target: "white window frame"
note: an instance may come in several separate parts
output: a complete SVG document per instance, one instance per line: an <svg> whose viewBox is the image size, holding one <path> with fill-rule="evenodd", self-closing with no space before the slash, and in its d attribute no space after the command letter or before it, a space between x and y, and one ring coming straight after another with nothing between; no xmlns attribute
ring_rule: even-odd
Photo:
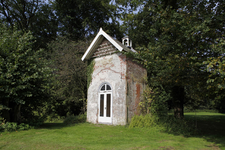
<svg viewBox="0 0 225 150"><path fill-rule="evenodd" d="M112 96L112 88L110 84L108 83L105 83L101 84L99 89L98 92L98 122L101 123L111 124L112 122L112 100L113 102ZM109 98L111 99L110 104L111 102L110 107L110 117L107 117L106 114L106 110L107 112L106 108L107 94L110 94L111 97ZM104 94L102 95L104 95L104 104L103 108L104 110L104 114L103 118L101 115L100 117L100 95ZM111 90L107 90L107 84L111 89ZM101 89L104 85L105 86L105 90L101 90Z"/></svg>

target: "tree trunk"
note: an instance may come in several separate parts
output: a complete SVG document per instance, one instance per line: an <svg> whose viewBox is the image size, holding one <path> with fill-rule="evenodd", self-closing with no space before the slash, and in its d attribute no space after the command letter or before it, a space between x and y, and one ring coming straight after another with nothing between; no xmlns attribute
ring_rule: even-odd
<svg viewBox="0 0 225 150"><path fill-rule="evenodd" d="M175 118L182 119L184 115L183 108L184 101L184 97L185 91L184 93L184 88L180 86L174 86L172 89L172 94L173 102L172 100L174 111L174 116Z"/></svg>
<svg viewBox="0 0 225 150"><path fill-rule="evenodd" d="M15 107L15 111L14 116L15 114L14 118L15 122L20 123L21 123L21 104L17 104Z"/></svg>
<svg viewBox="0 0 225 150"><path fill-rule="evenodd" d="M14 109L11 109L10 114L11 112L11 120L9 121L14 122L21 123L21 104L12 103L14 104L12 105L14 106L10 107Z"/></svg>
<svg viewBox="0 0 225 150"><path fill-rule="evenodd" d="M86 104L87 104L84 92L82 92L82 96L83 104L83 109L82 107L83 115L86 111Z"/></svg>
<svg viewBox="0 0 225 150"><path fill-rule="evenodd" d="M2 116L6 121L10 121L10 112L9 111L11 110L7 109L3 109L2 112ZM9 108L9 100L8 99L4 99L3 104L5 106Z"/></svg>

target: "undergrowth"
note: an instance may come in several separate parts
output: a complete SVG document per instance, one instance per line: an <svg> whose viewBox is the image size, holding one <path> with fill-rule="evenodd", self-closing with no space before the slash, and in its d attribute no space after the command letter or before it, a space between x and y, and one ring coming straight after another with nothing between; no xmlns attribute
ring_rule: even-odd
<svg viewBox="0 0 225 150"><path fill-rule="evenodd" d="M144 115L136 116L133 117L129 125L129 128L136 128L134 127L143 128L143 127L148 128L155 127L164 132L176 134L181 134L187 136L188 136L192 135L196 133L196 128L194 127L194 123L188 122L184 119L177 119L173 116L168 115L168 108L167 101L172 98L171 97L162 86L155 87L151 87L147 85L143 93L143 101L139 103L141 114L145 114Z"/></svg>
<svg viewBox="0 0 225 150"><path fill-rule="evenodd" d="M86 118L87 114L85 113L83 114L82 114L75 116L73 115L66 117L64 121L62 122L65 123L67 125L72 125L73 124L86 122Z"/></svg>
<svg viewBox="0 0 225 150"><path fill-rule="evenodd" d="M27 130L33 127L28 124L23 123L19 124L18 124L14 122L8 122L4 123L6 122L1 122L0 127L0 132L10 132L20 130Z"/></svg>

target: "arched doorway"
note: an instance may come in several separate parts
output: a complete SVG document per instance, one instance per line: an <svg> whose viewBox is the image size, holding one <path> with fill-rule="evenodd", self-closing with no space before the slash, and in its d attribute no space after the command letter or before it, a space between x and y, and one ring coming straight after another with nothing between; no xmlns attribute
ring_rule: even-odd
<svg viewBox="0 0 225 150"><path fill-rule="evenodd" d="M98 115L99 119L98 122L101 123L112 123L112 89L110 85L106 83L105 83L101 85L99 91L99 117Z"/></svg>

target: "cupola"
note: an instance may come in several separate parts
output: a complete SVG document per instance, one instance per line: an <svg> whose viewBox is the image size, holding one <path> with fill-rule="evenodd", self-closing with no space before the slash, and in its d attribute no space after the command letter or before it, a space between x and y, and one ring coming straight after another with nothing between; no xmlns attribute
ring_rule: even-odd
<svg viewBox="0 0 225 150"><path fill-rule="evenodd" d="M130 40L128 36L126 36L122 38L122 44L131 49L132 47L132 40Z"/></svg>

